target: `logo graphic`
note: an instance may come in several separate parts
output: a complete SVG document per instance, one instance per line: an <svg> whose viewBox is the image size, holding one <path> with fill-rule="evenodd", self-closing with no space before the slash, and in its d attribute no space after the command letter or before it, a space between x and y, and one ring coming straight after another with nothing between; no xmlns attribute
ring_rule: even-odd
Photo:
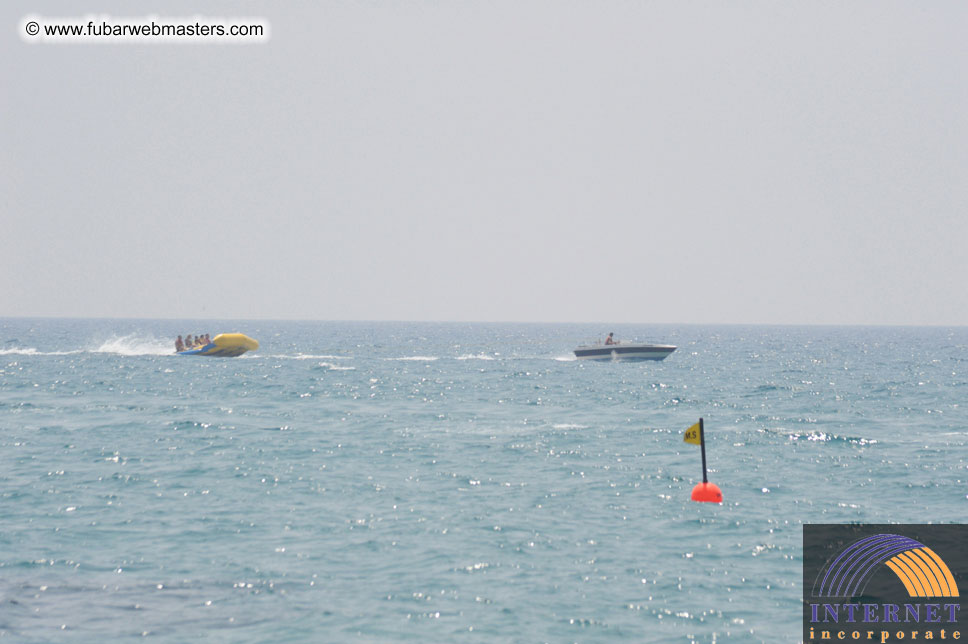
<svg viewBox="0 0 968 644"><path fill-rule="evenodd" d="M952 524L804 524L803 529L803 643L856 642L903 643L961 639L963 606L960 590L968 581L968 525Z"/></svg>
<svg viewBox="0 0 968 644"><path fill-rule="evenodd" d="M876 534L856 541L840 551L815 582L813 596L818 597L853 597L863 595L868 581L882 564L891 569L903 584L910 597L959 597L958 587L948 566L933 550L916 540L896 534Z"/></svg>

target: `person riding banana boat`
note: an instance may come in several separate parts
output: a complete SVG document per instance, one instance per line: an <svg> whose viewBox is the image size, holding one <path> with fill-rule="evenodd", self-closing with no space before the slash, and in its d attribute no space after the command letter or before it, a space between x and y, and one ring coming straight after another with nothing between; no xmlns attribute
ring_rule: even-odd
<svg viewBox="0 0 968 644"><path fill-rule="evenodd" d="M193 338L190 334L185 336L184 341L180 335L175 342L175 355L195 355L219 357L236 357L248 351L253 351L259 348L259 343L254 339L240 333L217 334L214 339L210 339L209 334L198 335Z"/></svg>

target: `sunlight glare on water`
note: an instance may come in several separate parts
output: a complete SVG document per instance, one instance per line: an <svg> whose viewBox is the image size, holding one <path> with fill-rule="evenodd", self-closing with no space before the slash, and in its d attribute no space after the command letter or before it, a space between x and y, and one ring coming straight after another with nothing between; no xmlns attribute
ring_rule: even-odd
<svg viewBox="0 0 968 644"><path fill-rule="evenodd" d="M584 325L253 322L208 323L200 332L241 331L261 341L260 350L232 360L170 355L174 336L199 325L168 321L0 320L0 472L4 512L0 518L0 633L18 641L117 641L146 635L160 641L415 641L799 641L802 522L951 522L965 513L967 329L611 326L618 336L679 345L664 362L594 363L573 360L571 348L602 330ZM723 489L723 505L691 503L690 490L702 478L698 449L682 442L682 433L704 417L711 480Z"/></svg>

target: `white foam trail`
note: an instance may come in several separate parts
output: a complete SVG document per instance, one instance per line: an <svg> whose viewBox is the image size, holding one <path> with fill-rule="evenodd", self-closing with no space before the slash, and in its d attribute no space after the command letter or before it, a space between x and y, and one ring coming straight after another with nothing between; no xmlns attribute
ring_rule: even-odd
<svg viewBox="0 0 968 644"><path fill-rule="evenodd" d="M554 424L552 429L563 430L568 430L573 429L578 430L583 429L587 429L588 427L583 425L577 424L571 424L565 423L563 424Z"/></svg>
<svg viewBox="0 0 968 644"><path fill-rule="evenodd" d="M0 355L42 355L34 348L26 348L22 349L18 348L14 348L12 349L6 349L0 350Z"/></svg>
<svg viewBox="0 0 968 644"><path fill-rule="evenodd" d="M83 353L81 350L63 351L43 352L39 351L35 348L14 348L10 349L0 349L0 355L13 355L36 356L59 356Z"/></svg>
<svg viewBox="0 0 968 644"><path fill-rule="evenodd" d="M139 336L135 334L123 336L115 336L104 342L91 352L98 353L107 353L130 356L141 355L169 355L174 353L174 342L163 341L156 338Z"/></svg>
<svg viewBox="0 0 968 644"><path fill-rule="evenodd" d="M559 361L568 361L568 362L577 360L577 356L562 356L554 358L554 360Z"/></svg>
<svg viewBox="0 0 968 644"><path fill-rule="evenodd" d="M492 361L496 358L485 354L481 353L480 354L474 355L468 354L456 357L457 360L468 360L475 359Z"/></svg>

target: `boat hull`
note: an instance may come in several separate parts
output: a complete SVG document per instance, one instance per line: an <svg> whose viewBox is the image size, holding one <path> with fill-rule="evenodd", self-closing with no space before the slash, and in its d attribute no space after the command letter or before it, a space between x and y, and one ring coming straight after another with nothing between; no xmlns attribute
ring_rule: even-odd
<svg viewBox="0 0 968 644"><path fill-rule="evenodd" d="M253 351L259 348L259 342L241 333L218 334L211 343L194 349L179 352L175 355L207 356L212 357L236 357L249 351Z"/></svg>
<svg viewBox="0 0 968 644"><path fill-rule="evenodd" d="M622 361L635 361L644 360L661 361L677 349L672 345L654 345L616 344L614 345L601 345L577 347L574 351L576 357L581 360Z"/></svg>

